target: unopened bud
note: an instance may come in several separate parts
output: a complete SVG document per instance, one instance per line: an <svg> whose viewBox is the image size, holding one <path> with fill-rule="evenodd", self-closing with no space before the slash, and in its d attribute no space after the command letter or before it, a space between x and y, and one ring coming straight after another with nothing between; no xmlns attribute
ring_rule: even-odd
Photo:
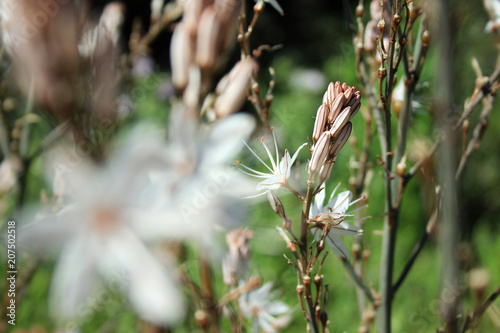
<svg viewBox="0 0 500 333"><path fill-rule="evenodd" d="M356 7L356 15L361 18L363 15L363 10L364 12L363 6L364 5L360 4Z"/></svg>
<svg viewBox="0 0 500 333"><path fill-rule="evenodd" d="M335 86L333 82L330 82L326 91L323 96L323 103L330 104L335 98L336 97L335 92Z"/></svg>
<svg viewBox="0 0 500 333"><path fill-rule="evenodd" d="M345 97L345 101L344 105L348 105L351 99L351 98L354 94L356 88L354 87L350 87L352 88L348 88L344 93Z"/></svg>
<svg viewBox="0 0 500 333"><path fill-rule="evenodd" d="M298 295L302 295L303 294L305 287L304 289L304 285L297 285L296 290L296 291Z"/></svg>
<svg viewBox="0 0 500 333"><path fill-rule="evenodd" d="M377 26L378 30L382 32L384 30L385 26L385 21L382 19L381 18L377 24Z"/></svg>
<svg viewBox="0 0 500 333"><path fill-rule="evenodd" d="M333 158L323 165L320 171L320 179L319 183L322 184L329 178L335 162L335 157L333 157ZM318 247L323 246L321 249L321 251L324 247L324 241L322 244L318 244Z"/></svg>
<svg viewBox="0 0 500 333"><path fill-rule="evenodd" d="M334 94L336 98L339 94L343 93L344 90L343 90L340 82L338 81L336 81L335 84L335 92Z"/></svg>
<svg viewBox="0 0 500 333"><path fill-rule="evenodd" d="M369 258L370 254L370 250L366 249L364 249L362 255L363 261L365 261Z"/></svg>
<svg viewBox="0 0 500 333"><path fill-rule="evenodd" d="M393 22L397 25L399 25L401 22L402 18L399 14L395 14L393 17Z"/></svg>
<svg viewBox="0 0 500 333"><path fill-rule="evenodd" d="M214 106L217 118L220 118L224 117L237 111L241 106L246 98L248 91L250 87L251 79L256 67L256 62L250 57L247 58L237 63L228 75L226 79L223 78L217 87L215 91L221 91L215 102Z"/></svg>
<svg viewBox="0 0 500 333"><path fill-rule="evenodd" d="M406 155L404 155L400 162L397 164L396 168L397 174L401 177L403 177L406 171Z"/></svg>
<svg viewBox="0 0 500 333"><path fill-rule="evenodd" d="M197 310L196 310L194 315L195 319L195 321L199 327L204 328L208 327L210 323L210 317L206 310L199 309Z"/></svg>
<svg viewBox="0 0 500 333"><path fill-rule="evenodd" d="M203 11L199 22L196 42L196 54L195 61L202 70L213 71L215 68L218 50L217 49L218 44L217 41L220 34L221 27L215 11L211 5Z"/></svg>
<svg viewBox="0 0 500 333"><path fill-rule="evenodd" d="M330 110L328 117L328 122L331 123L334 121L342 109L342 108L346 101L344 93L340 93L330 104L329 106Z"/></svg>
<svg viewBox="0 0 500 333"><path fill-rule="evenodd" d="M286 213L283 205L281 201L275 192L275 191L271 190L267 191L267 197L270 205L273 211L279 216L286 219Z"/></svg>
<svg viewBox="0 0 500 333"><path fill-rule="evenodd" d="M170 53L171 57L172 82L178 90L183 90L187 86L189 67L191 63L192 54L191 43L189 33L185 26L181 23L175 29L172 37Z"/></svg>
<svg viewBox="0 0 500 333"><path fill-rule="evenodd" d="M338 136L335 140L330 150L330 155L333 156L337 156L340 151L346 143L348 140L352 132L352 123L348 122L344 127Z"/></svg>
<svg viewBox="0 0 500 333"><path fill-rule="evenodd" d="M325 160L327 156L329 151L330 137L329 132L323 132L316 144L315 144L310 163L309 168L310 173L315 173L319 171Z"/></svg>
<svg viewBox="0 0 500 333"><path fill-rule="evenodd" d="M303 277L303 284L306 286L310 285L311 281L311 280L310 276L307 275Z"/></svg>
<svg viewBox="0 0 500 333"><path fill-rule="evenodd" d="M482 268L478 268L471 270L468 274L468 280L470 289L477 293L479 299L482 299L484 297L486 290L489 285L490 281L490 277L488 271Z"/></svg>
<svg viewBox="0 0 500 333"><path fill-rule="evenodd" d="M469 120L467 119L465 119L462 125L462 129L464 133L467 133L469 129Z"/></svg>
<svg viewBox="0 0 500 333"><path fill-rule="evenodd" d="M320 136L324 131L325 130L325 126L329 112L329 108L328 108L327 104L322 104L318 109L315 122L312 139L313 139L313 143L316 143Z"/></svg>
<svg viewBox="0 0 500 333"><path fill-rule="evenodd" d="M380 67L378 70L378 75L379 79L384 79L387 75L387 69L384 67Z"/></svg>
<svg viewBox="0 0 500 333"><path fill-rule="evenodd" d="M341 111L333 123L329 132L332 138L336 138L342 130L348 121L350 115L351 107L348 106Z"/></svg>
<svg viewBox="0 0 500 333"><path fill-rule="evenodd" d="M314 278L314 282L316 285L320 285L322 281L323 280L321 276L317 274Z"/></svg>
<svg viewBox="0 0 500 333"><path fill-rule="evenodd" d="M431 35L429 31L427 30L425 30L422 34L421 39L424 44L429 44L431 40Z"/></svg>

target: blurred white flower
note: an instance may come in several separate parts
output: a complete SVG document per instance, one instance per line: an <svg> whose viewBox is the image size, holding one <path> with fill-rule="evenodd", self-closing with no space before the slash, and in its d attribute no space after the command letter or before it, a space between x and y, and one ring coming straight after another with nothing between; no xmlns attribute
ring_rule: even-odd
<svg viewBox="0 0 500 333"><path fill-rule="evenodd" d="M349 259L349 253L347 247L339 236L354 236L364 233L361 229L348 223L359 219L344 220L345 218L354 216L354 212L365 207L361 207L351 212L347 212L350 206L363 199L363 197L351 202L353 194L349 191L340 192L336 197L335 195L340 183L333 191L326 205L324 205L325 195L324 187L315 197L311 207L309 217L311 222L315 222L323 227L313 230L314 235L317 240L321 239L322 235L321 230L323 229L326 234L325 241L332 249L336 253L340 256Z"/></svg>
<svg viewBox="0 0 500 333"><path fill-rule="evenodd" d="M270 166L266 163L245 143L247 147L252 153L270 172L268 173L258 171L251 168L238 161L237 164L242 172L252 177L260 178L264 180L257 184L256 191L264 191L257 195L250 197L254 197L266 194L270 190L276 190L286 185L290 176L291 168L297 157L299 152L307 143L302 144L291 158L288 150L285 149L285 153L280 162L276 139L273 129L272 127L271 129L273 136L276 155L276 161L262 138L261 141L268 155L271 165ZM247 172L243 169L249 170Z"/></svg>
<svg viewBox="0 0 500 333"><path fill-rule="evenodd" d="M491 32L494 30L498 30L498 27L500 27L500 0L484 0L484 6L490 17L490 22L489 20L486 26L485 29L486 32Z"/></svg>
<svg viewBox="0 0 500 333"><path fill-rule="evenodd" d="M143 226L148 224L147 216L148 206L140 207L139 192L142 181L146 179L146 174L140 170L145 166L149 166L155 156L148 156L148 152L142 149L138 151L131 150L112 159L110 164L105 166L96 166L84 160L66 171L57 175L57 182L64 182L65 207L53 216L48 216L23 228L20 232L19 245L46 251L55 245L62 245L51 286L51 302L53 313L63 320L78 318L80 307L95 289L100 278L121 277L121 282L127 286L130 300L134 308L141 318L155 324L174 324L182 319L185 311L183 298L168 271L157 262L144 243L157 238L156 234L143 230ZM165 223L159 233L163 234L176 230L174 225Z"/></svg>
<svg viewBox="0 0 500 333"><path fill-rule="evenodd" d="M277 332L287 326L291 320L290 313L290 309L283 301L275 300L276 296L276 292L271 292L273 284L269 282L258 289L249 292L240 296L238 300L241 311L244 317L253 319L253 325L257 325L260 327L253 327L253 331L258 332L262 330L262 332L273 333Z"/></svg>
<svg viewBox="0 0 500 333"><path fill-rule="evenodd" d="M167 220L181 228L188 230L191 238L209 242L213 233L222 227L233 224L242 218L242 203L240 198L252 192L251 183L233 169L230 163L243 145L243 140L248 138L255 126L255 122L252 116L245 114L236 114L217 121L215 125L208 128L199 128L197 123L191 119L187 113L174 108L170 126L171 130L171 139L163 154L169 158L165 160L166 168L157 172L152 173L150 185L144 191L144 200L154 207L152 214L163 215L163 219L154 219L163 224ZM148 224L153 230L159 228L153 224Z"/></svg>

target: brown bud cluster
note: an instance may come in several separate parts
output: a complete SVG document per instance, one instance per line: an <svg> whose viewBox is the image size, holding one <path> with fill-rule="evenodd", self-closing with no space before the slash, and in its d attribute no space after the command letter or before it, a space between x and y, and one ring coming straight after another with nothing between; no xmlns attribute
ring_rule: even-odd
<svg viewBox="0 0 500 333"><path fill-rule="evenodd" d="M177 26L172 37L171 48L172 79L176 88L180 90L184 90L188 83L189 70L192 65L199 67L202 71L210 73L214 72L219 68L222 63L223 56L236 39L237 27L237 20L241 5L241 0L214 0L210 1L198 0L184 2L184 16L181 22Z"/></svg>
<svg viewBox="0 0 500 333"><path fill-rule="evenodd" d="M352 131L352 124L350 121L354 115L358 112L360 105L361 93L354 87L350 87L345 83L335 82L330 83L323 97L323 102L317 112L315 124L312 137L314 145L309 170L311 173L320 172L320 182L325 181L329 176L334 162L338 154L347 141Z"/></svg>

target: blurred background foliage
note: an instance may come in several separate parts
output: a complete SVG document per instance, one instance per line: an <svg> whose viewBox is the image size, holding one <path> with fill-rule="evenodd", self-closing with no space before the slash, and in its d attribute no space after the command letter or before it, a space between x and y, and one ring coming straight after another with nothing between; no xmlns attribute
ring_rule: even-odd
<svg viewBox="0 0 500 333"><path fill-rule="evenodd" d="M328 82L338 80L356 86L360 85L355 69L355 57L350 34L340 1L302 0L280 0L285 16L281 16L267 5L252 36L253 46L282 44L282 48L272 53L264 53L259 59L260 67L259 80L264 90L269 82L268 66L274 67L276 84L269 123L275 127L280 149L288 149L292 154L304 142L310 142L315 115ZM500 139L500 105L496 101L489 126L480 148L470 158L461 182L460 202L462 223L461 261L464 274L472 268L483 267L489 272L491 282L487 295L500 283L500 266L497 261L500 250L498 218L500 214L500 156L497 143ZM464 100L474 92L475 76L471 64L472 57L476 57L485 75L491 74L495 67L497 54L494 36L483 31L488 17L479 1L453 1L450 14L454 27L454 98L456 113L461 112ZM430 238L402 287L394 297L393 332L435 332L442 324L436 306L442 258L438 254L434 237ZM254 200L250 202L248 226L255 231L251 246L252 263L249 272L260 276L264 282L271 281L281 290L283 300L290 305L297 304L295 273L282 256L287 247L274 228L281 223L265 201ZM132 93L133 113L124 125L141 120L166 123L168 119L168 102L160 100L158 91L160 83L169 78L169 40L172 32L166 31L152 45L152 56L156 63L156 70L151 76L128 83L127 90ZM360 320L354 284L346 273L340 259L330 253L323 270L329 289L328 309L332 332L357 332ZM375 136L370 153L374 175L368 191L368 208L365 213L372 217L366 223L362 244L370 253L364 275L365 282L377 290L378 284L384 208L383 168L375 161L380 148ZM398 276L413 248L423 234L430 212L426 206L428 175L421 175L411 183L405 194L397 243L395 271ZM16 331L38 327L50 332L55 324L48 319L47 294L53 262L47 260L34 276L23 296L25 300L18 308ZM423 106L413 111L409 148L414 139L436 139L431 110L435 76L436 56L432 43L415 99ZM111 295L83 325L82 332L135 332L140 325L120 295ZM341 189L349 189L351 145L347 145L340 154L327 186L328 195L338 182L342 182ZM134 20L137 16L147 26L149 14L148 1L126 1L127 19L124 28L126 37ZM301 203L292 195L281 189L279 193L292 221L300 221ZM38 163L31 168L28 197L36 201L43 186ZM492 324L492 318L500 318L498 300L484 318L480 332L497 332L500 326ZM305 323L300 308L296 305L294 320L286 332L305 332ZM362 144L364 121L359 114L353 121L353 136ZM304 150L300 153L296 171L304 177L308 153ZM475 304L474 295L465 287L463 311ZM37 126L33 137L40 139L50 128L42 124ZM228 63L229 69L239 56L236 47ZM255 162L247 150L240 157L251 164ZM365 1L364 23L369 19L369 4ZM94 1L93 5L97 11L108 1ZM314 76L310 84L302 77L305 72ZM221 283L217 287L220 296L226 287ZM475 112L470 122L474 124L479 112ZM352 13L358 1L350 1ZM243 109L252 110L251 104L247 103ZM349 248L352 243L352 239L345 239ZM302 176L301 187L305 180Z"/></svg>

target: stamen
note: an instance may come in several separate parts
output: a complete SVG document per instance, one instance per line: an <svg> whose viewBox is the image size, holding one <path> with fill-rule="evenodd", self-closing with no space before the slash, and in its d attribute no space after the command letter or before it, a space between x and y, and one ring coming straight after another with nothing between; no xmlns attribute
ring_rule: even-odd
<svg viewBox="0 0 500 333"><path fill-rule="evenodd" d="M244 140L242 140L245 145L259 161L266 166L266 168L274 174L274 171L259 157L249 146Z"/></svg>

